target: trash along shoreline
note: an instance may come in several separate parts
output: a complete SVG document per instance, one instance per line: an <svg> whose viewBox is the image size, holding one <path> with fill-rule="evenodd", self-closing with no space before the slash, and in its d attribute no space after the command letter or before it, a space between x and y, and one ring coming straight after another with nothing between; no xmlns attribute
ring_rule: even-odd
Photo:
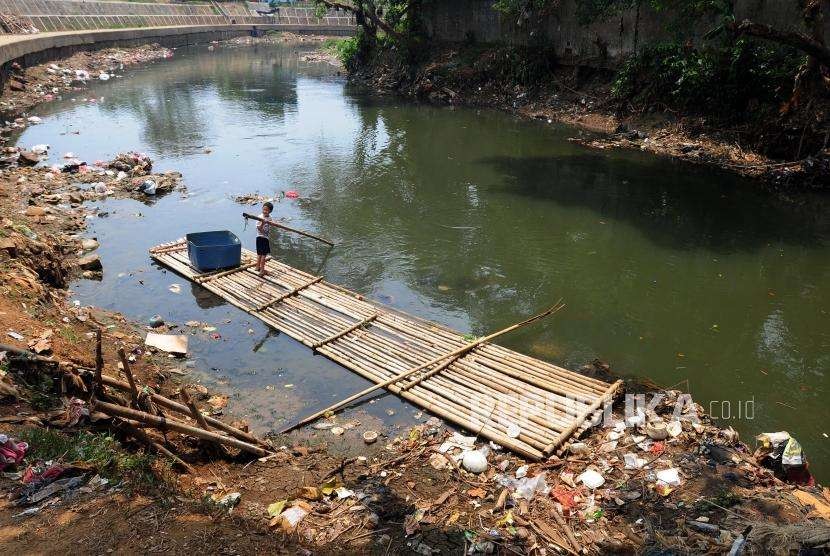
<svg viewBox="0 0 830 556"><path fill-rule="evenodd" d="M733 430L716 427L689 395L626 383L624 395L563 454L533 463L481 438L454 429L428 412L419 412L418 424L396 435L361 429L357 457L330 450L327 443L354 424L330 415L302 434L254 436L247 425L223 413L227 399L178 373L172 362L187 359L187 342L166 343L175 323L134 323L116 313L76 304L65 287L75 275L94 280L102 270L95 239L83 236L87 219L97 214L86 203L105 197L129 196L151 205L160 194L188 194L178 173L153 174L152 161L142 153L126 152L109 161L86 161L81 153L54 153L34 147L4 150L0 169L0 421L0 523L11 532L3 540L12 553L64 550L191 553L195 550L244 553L282 548L307 554L337 552L443 554L594 554L667 550L678 552L778 553L830 547L830 500L826 489L814 484L796 440L781 432L760 437L751 448ZM607 380L610 368L596 361L579 372Z"/></svg>

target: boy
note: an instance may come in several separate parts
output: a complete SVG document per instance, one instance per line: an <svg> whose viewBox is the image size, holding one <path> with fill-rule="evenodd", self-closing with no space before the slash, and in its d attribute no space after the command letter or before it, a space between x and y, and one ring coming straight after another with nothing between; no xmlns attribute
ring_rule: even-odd
<svg viewBox="0 0 830 556"><path fill-rule="evenodd" d="M271 224L268 220L273 209L273 205L270 201L263 204L261 217L265 221L259 221L257 225L256 250L257 254L257 262L256 267L261 277L269 274L265 269L266 258L271 253L269 237Z"/></svg>

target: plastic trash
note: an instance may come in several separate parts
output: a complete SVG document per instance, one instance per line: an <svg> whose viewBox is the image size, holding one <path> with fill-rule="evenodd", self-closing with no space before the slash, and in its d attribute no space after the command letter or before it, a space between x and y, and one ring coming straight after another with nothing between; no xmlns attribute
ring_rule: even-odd
<svg viewBox="0 0 830 556"><path fill-rule="evenodd" d="M279 524L284 531L289 532L293 531L297 526L306 516L308 512L303 508L299 506L292 506L280 514L277 519Z"/></svg>
<svg viewBox="0 0 830 556"><path fill-rule="evenodd" d="M486 456L480 450L471 450L464 453L462 460L462 465L466 471L477 474L487 470L488 464Z"/></svg>
<svg viewBox="0 0 830 556"><path fill-rule="evenodd" d="M28 122L33 125L40 124L43 120L39 117L35 116L31 116L27 118Z"/></svg>
<svg viewBox="0 0 830 556"><path fill-rule="evenodd" d="M24 442L18 442L4 434L0 434L0 471L4 470L7 466L15 466L21 463L28 449L28 444Z"/></svg>
<svg viewBox="0 0 830 556"><path fill-rule="evenodd" d="M665 428L669 436L673 438L679 436L682 432L682 424L678 421L672 421L667 423Z"/></svg>
<svg viewBox="0 0 830 556"><path fill-rule="evenodd" d="M590 489L594 489L599 487L603 485L605 481L604 477L599 473L591 469L588 469L577 477L577 480L583 484Z"/></svg>
<svg viewBox="0 0 830 556"><path fill-rule="evenodd" d="M675 468L670 468L658 471L655 474L659 484L660 483L667 486L674 487L679 486L681 482L679 475L679 469Z"/></svg>
<svg viewBox="0 0 830 556"><path fill-rule="evenodd" d="M157 190L157 184L152 180L145 180L140 187L140 191L147 195L155 195Z"/></svg>
<svg viewBox="0 0 830 556"><path fill-rule="evenodd" d="M90 75L86 70L75 70L75 77L80 80L85 80L89 79Z"/></svg>
<svg viewBox="0 0 830 556"><path fill-rule="evenodd" d="M286 198L295 199L299 197L298 191L294 190L290 190L285 193Z"/></svg>
<svg viewBox="0 0 830 556"><path fill-rule="evenodd" d="M104 72L101 72L98 77L99 77L99 80L104 81L105 81L109 80L111 76L108 74Z"/></svg>
<svg viewBox="0 0 830 556"><path fill-rule="evenodd" d="M625 467L627 469L640 469L647 463L646 459L638 457L635 453L627 453L623 455Z"/></svg>
<svg viewBox="0 0 830 556"><path fill-rule="evenodd" d="M374 431L365 431L363 434L363 439L365 443L370 444L375 443L378 437L378 433Z"/></svg>
<svg viewBox="0 0 830 556"><path fill-rule="evenodd" d="M524 477L517 479L507 475L498 474L493 477L493 480L500 485L508 488L512 490L514 499L521 499L530 500L538 493L547 495L550 490L546 482L547 473L543 472L533 477Z"/></svg>
<svg viewBox="0 0 830 556"><path fill-rule="evenodd" d="M47 144L37 144L39 145L34 145L30 150L34 153L39 155L43 155L47 154L49 149L49 145Z"/></svg>

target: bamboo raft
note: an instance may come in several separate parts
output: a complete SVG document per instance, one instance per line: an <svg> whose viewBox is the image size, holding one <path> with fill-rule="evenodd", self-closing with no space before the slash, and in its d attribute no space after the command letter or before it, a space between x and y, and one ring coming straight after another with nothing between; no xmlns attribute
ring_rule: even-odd
<svg viewBox="0 0 830 556"><path fill-rule="evenodd" d="M243 249L243 264L237 268L203 274L190 265L186 243L181 240L153 247L149 252L153 259L335 362L379 385L413 367L469 344L462 334L439 325L366 300L360 295L273 259L266 262L267 276L261 278L253 267L254 253ZM612 399L621 383L608 384L491 343L482 343L466 353L426 369L423 373L386 386L388 390L427 411L528 458L539 460L563 452L571 438L587 429Z"/></svg>

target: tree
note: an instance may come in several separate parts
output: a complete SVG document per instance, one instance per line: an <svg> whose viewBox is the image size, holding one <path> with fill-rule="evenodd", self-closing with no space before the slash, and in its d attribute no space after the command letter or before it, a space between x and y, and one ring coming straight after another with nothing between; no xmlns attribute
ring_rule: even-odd
<svg viewBox="0 0 830 556"><path fill-rule="evenodd" d="M824 35L824 24L825 12L830 10L830 0L801 0L803 19L806 32L782 31L771 26L746 20L739 23L733 23L728 27L737 36L749 36L771 41L798 49L807 55L808 59L795 78L792 98L783 109L785 113L798 106L805 92L827 92L827 82L824 75L830 73L830 49L828 49Z"/></svg>
<svg viewBox="0 0 830 556"><path fill-rule="evenodd" d="M379 31L396 40L401 40L407 30L401 28L403 22L412 20L412 15L422 4L424 0L353 0L349 3L345 3L334 0L315 0L316 5L325 9L338 9L354 13L357 23L365 32L371 40L376 40Z"/></svg>

